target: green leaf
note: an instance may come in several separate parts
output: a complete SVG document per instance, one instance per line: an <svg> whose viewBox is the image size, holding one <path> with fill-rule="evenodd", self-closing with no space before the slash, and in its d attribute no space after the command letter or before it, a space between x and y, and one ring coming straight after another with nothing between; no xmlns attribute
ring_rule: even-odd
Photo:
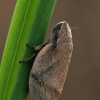
<svg viewBox="0 0 100 100"><path fill-rule="evenodd" d="M29 49L31 48L26 48L26 43L28 43L32 45L38 45L42 43L44 39L48 26L50 22L55 5L57 0L17 0L17 2L12 20L9 31L5 47L1 64L0 73L0 100L26 100L28 92L27 90L28 86L28 81L29 75L33 62L33 61L29 63L19 64L19 60L21 60L31 56L33 53L34 55L34 50Z"/></svg>

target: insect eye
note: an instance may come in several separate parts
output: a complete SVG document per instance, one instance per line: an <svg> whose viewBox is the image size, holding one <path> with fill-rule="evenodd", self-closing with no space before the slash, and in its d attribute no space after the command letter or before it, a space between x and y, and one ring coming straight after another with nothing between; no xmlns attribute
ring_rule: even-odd
<svg viewBox="0 0 100 100"><path fill-rule="evenodd" d="M57 31L57 35L60 35L61 34L59 30Z"/></svg>
<svg viewBox="0 0 100 100"><path fill-rule="evenodd" d="M69 43L68 39L67 42L68 43Z"/></svg>
<svg viewBox="0 0 100 100"><path fill-rule="evenodd" d="M59 30L58 29L57 34L59 34Z"/></svg>

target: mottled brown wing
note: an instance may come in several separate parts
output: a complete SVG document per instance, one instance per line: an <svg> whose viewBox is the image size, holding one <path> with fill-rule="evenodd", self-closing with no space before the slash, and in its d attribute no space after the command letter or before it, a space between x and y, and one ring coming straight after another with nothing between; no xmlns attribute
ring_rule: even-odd
<svg viewBox="0 0 100 100"><path fill-rule="evenodd" d="M69 63L67 61L67 57L64 52L63 50L59 50L63 48L60 48L52 49L53 44L51 43L49 44L48 44L40 51L35 60L34 63L33 67L31 71L29 82L29 87L31 95L33 99L34 100L56 100L58 98L62 91L64 83L66 77L66 73L68 68Z"/></svg>

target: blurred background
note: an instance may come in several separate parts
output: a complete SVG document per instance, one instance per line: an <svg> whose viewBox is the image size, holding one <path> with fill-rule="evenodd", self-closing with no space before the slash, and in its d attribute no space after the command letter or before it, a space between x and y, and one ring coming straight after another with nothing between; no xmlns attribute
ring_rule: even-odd
<svg viewBox="0 0 100 100"><path fill-rule="evenodd" d="M59 99L60 100L100 100L100 55L100 0L58 0L54 12L47 34L46 39L47 40L50 34L52 29L56 23L66 20L69 24L71 28L78 27L77 29L72 29L73 40L74 48L73 53L66 80L66 83L65 83L63 92ZM15 4L17 0L0 0L0 62L2 57L2 56L6 39L10 24L14 9L15 5Z"/></svg>

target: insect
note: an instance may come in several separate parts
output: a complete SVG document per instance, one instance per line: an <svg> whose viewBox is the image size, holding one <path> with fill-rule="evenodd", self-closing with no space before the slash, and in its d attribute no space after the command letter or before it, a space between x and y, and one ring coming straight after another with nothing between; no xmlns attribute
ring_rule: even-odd
<svg viewBox="0 0 100 100"><path fill-rule="evenodd" d="M35 48L35 49L37 52L37 54L34 54L32 57L22 61L19 62L27 62L36 57L32 68L30 73L29 80L29 91L32 98L32 100L57 100L60 95L62 92L63 88L67 73L69 64L70 62L71 57L73 48L72 37L71 30L67 22L66 21L60 22L59 23L55 25L52 31L52 33L48 41L45 43ZM28 47L34 48L34 46L31 46L27 44Z"/></svg>

